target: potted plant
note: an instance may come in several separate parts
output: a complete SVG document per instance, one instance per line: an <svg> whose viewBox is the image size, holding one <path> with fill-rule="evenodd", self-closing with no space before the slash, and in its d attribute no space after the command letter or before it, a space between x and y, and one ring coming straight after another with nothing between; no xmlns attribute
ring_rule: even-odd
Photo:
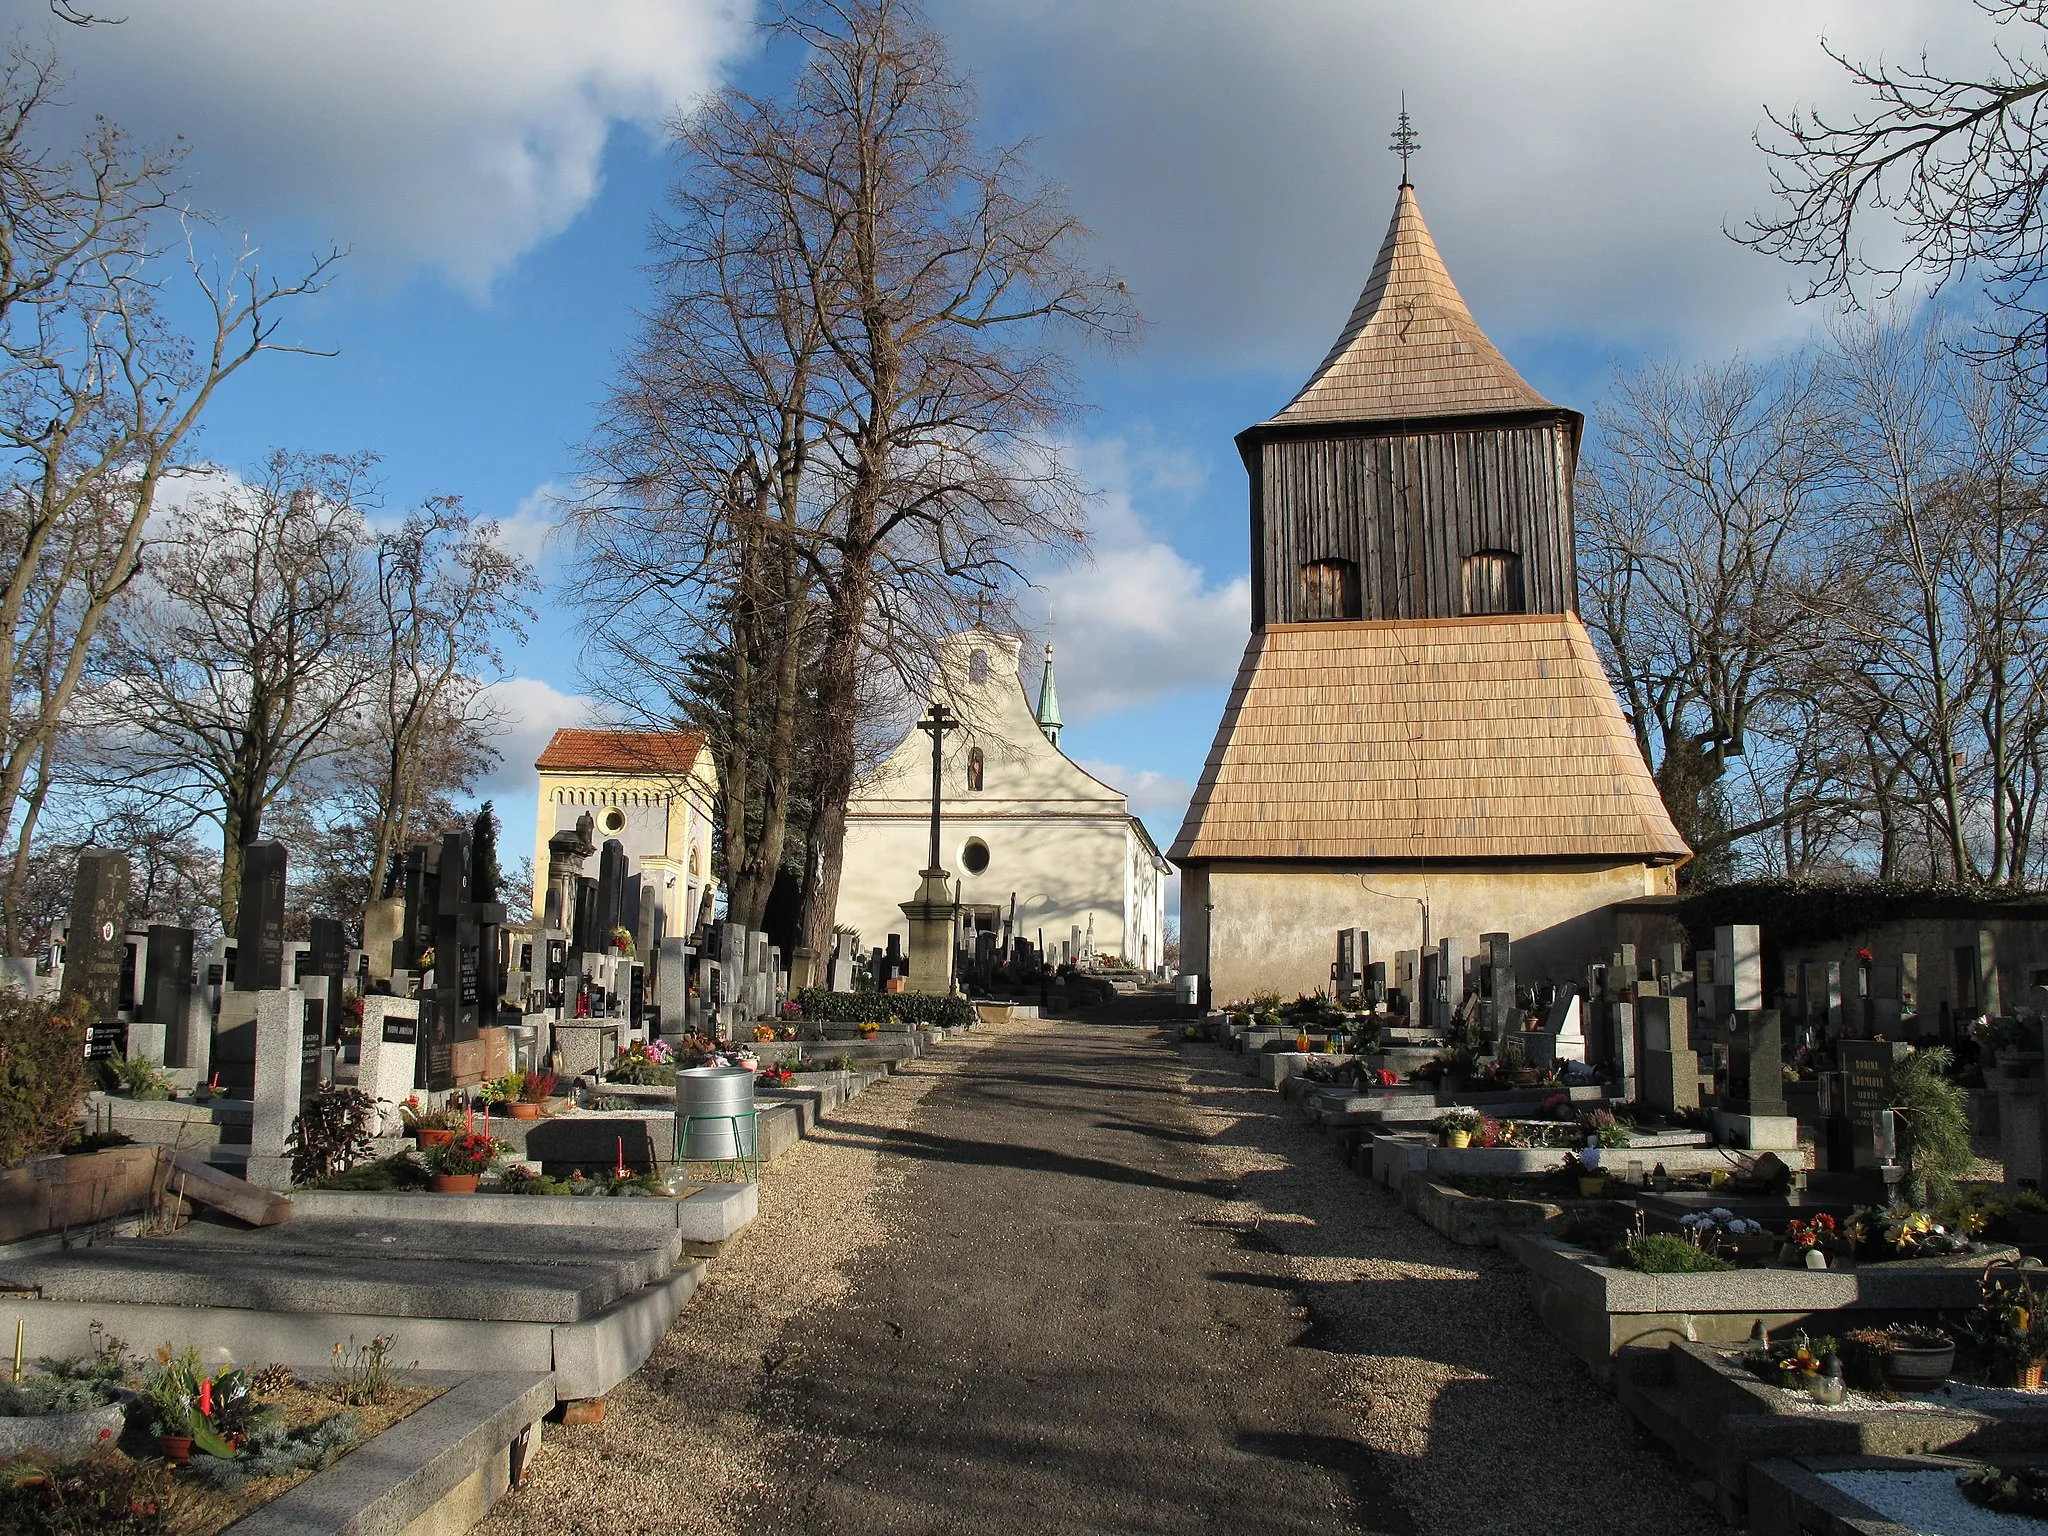
<svg viewBox="0 0 2048 1536"><path fill-rule="evenodd" d="M523 1082L523 1074L515 1071L483 1085L477 1090L479 1098L487 1106L501 1106L510 1104L518 1100Z"/></svg>
<svg viewBox="0 0 2048 1536"><path fill-rule="evenodd" d="M1845 1361L1851 1365L1851 1382L1868 1387L1914 1393L1935 1391L1946 1379L1954 1364L1955 1342L1949 1335L1938 1329L1917 1325L1893 1324L1886 1327L1855 1330L1844 1336Z"/></svg>
<svg viewBox="0 0 2048 1536"><path fill-rule="evenodd" d="M213 1419L217 1383L202 1372L195 1346L174 1353L167 1344L157 1351L156 1363L146 1378L144 1395L154 1413L154 1428L166 1459L182 1466L195 1450L224 1459L234 1459L236 1449L219 1433Z"/></svg>
<svg viewBox="0 0 2048 1536"><path fill-rule="evenodd" d="M862 1023L859 1027L861 1037L864 1041L877 1039L880 1029L879 1023L870 1021Z"/></svg>
<svg viewBox="0 0 2048 1536"><path fill-rule="evenodd" d="M1482 1118L1475 1110L1448 1110L1434 1118L1433 1127L1446 1147L1461 1149L1469 1147L1473 1137L1481 1130Z"/></svg>
<svg viewBox="0 0 2048 1536"><path fill-rule="evenodd" d="M429 1187L432 1192L466 1194L475 1193L480 1175L489 1168L502 1147L491 1138L480 1133L471 1132L428 1148L425 1153L425 1162L430 1174Z"/></svg>
<svg viewBox="0 0 2048 1536"><path fill-rule="evenodd" d="M2035 1288L2034 1273L2002 1259L1987 1266L1982 1278L1980 1303L1963 1325L1968 1337L1985 1358L1995 1385L2026 1390L2037 1390L2042 1384L2044 1358L2048 1360L2048 1313L2043 1313Z"/></svg>
<svg viewBox="0 0 2048 1536"><path fill-rule="evenodd" d="M511 1119L531 1120L540 1118L546 1103L553 1094L556 1084L556 1076L551 1072L538 1070L522 1074L517 1099L508 1105L507 1112Z"/></svg>
<svg viewBox="0 0 2048 1536"><path fill-rule="evenodd" d="M1566 1176L1575 1180L1582 1198L1597 1198L1605 1192L1606 1176L1596 1162L1590 1161L1575 1151L1566 1154L1563 1170Z"/></svg>
<svg viewBox="0 0 2048 1536"><path fill-rule="evenodd" d="M446 1106L434 1109L427 1109L416 1095L411 1095L399 1107L406 1133L414 1137L422 1152L449 1142L461 1120L453 1109Z"/></svg>

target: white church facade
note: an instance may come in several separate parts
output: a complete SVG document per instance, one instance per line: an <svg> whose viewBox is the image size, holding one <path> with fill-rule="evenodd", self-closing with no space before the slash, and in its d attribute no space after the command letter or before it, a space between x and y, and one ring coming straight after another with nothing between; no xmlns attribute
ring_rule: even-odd
<svg viewBox="0 0 2048 1536"><path fill-rule="evenodd" d="M964 926L1002 936L1006 927L1058 959L1063 944L1154 970L1162 964L1168 865L1121 792L1090 775L1059 750L1060 720L1049 645L1035 712L1020 679L1021 640L980 628L944 640L932 693L963 722L945 737L941 775L941 862L956 880ZM930 735L913 727L857 789L849 809L836 923L859 933L863 947L885 947L889 933L908 936L909 924L899 905L913 898L929 855L932 760Z"/></svg>

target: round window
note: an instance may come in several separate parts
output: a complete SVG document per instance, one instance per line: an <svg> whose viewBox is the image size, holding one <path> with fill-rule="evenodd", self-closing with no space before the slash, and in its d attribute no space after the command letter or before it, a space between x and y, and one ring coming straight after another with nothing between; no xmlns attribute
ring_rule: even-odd
<svg viewBox="0 0 2048 1536"><path fill-rule="evenodd" d="M989 849L985 843L978 839L970 839L962 848L962 862L967 872L978 875L986 871L990 861Z"/></svg>
<svg viewBox="0 0 2048 1536"><path fill-rule="evenodd" d="M626 814L618 808L611 808L605 812L602 823L604 830L609 833L618 833L626 827Z"/></svg>

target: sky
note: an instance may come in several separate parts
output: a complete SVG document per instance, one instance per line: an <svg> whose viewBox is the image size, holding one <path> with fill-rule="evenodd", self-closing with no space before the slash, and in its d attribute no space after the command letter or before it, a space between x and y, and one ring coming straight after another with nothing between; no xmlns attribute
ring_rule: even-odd
<svg viewBox="0 0 2048 1536"><path fill-rule="evenodd" d="M1400 178L1386 141L1404 100L1422 140L1411 178L1451 273L1493 341L1548 398L1593 414L1616 369L1652 356L1704 360L1796 342L1822 318L1794 301L1798 276L1726 235L1770 200L1765 160L1752 142L1765 110L1855 103L1821 39L1853 56L1980 61L2000 34L1967 0L1724 0L1708 7L1623 0L1470 0L1457 6L1330 0L928 0L978 90L991 139L1030 139L1034 164L1060 184L1149 321L1142 346L1081 361L1088 411L1065 446L1091 489L1088 548L1049 559L1023 611L1054 640L1068 754L1128 794L1162 848L1175 834L1249 631L1245 481L1231 437L1283 405L1324 354L1367 276ZM646 297L646 232L672 178L664 125L712 89L773 90L789 58L765 47L748 0L114 0L96 9L121 23L80 29L52 22L45 0L0 0L15 37L55 43L70 75L69 129L103 113L146 140L183 139L192 202L281 276L332 246L348 251L328 288L292 316L292 340L332 356L271 356L232 383L209 417L199 449L229 473L252 468L273 448L376 452L390 508L451 492L494 518L551 583L573 555L551 535L553 498L575 482L578 453ZM534 815L534 756L556 726L592 723L574 625L546 599L496 694L511 725L489 784L515 848Z"/></svg>

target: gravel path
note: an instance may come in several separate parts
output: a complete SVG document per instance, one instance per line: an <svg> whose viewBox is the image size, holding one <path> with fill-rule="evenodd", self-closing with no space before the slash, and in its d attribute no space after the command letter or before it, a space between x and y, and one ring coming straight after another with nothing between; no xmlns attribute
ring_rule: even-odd
<svg viewBox="0 0 2048 1536"><path fill-rule="evenodd" d="M1015 1532L1384 1532L1391 1536L1525 1536L1530 1529L1704 1535L1722 1529L1681 1477L1533 1319L1520 1271L1495 1253L1454 1247L1347 1169L1274 1093L1251 1087L1232 1058L1205 1047L1172 1048L1153 1029L1046 1022L980 1032L874 1087L766 1173L761 1219L713 1265L710 1279L647 1366L613 1393L604 1425L550 1431L528 1483L481 1527L486 1532Z"/></svg>
<svg viewBox="0 0 2048 1536"><path fill-rule="evenodd" d="M787 1329L795 1336L844 1297L850 1260L887 1237L879 1197L908 1170L879 1156L875 1134L907 1126L928 1094L991 1043L988 1031L977 1031L879 1082L764 1171L760 1216L711 1264L705 1281L647 1364L607 1398L607 1419L595 1426L546 1425L543 1448L521 1489L505 1498L478 1529L482 1536L622 1536L628 1532L734 1536L745 1512L761 1503L777 1436L756 1417L757 1398L779 1355L777 1340Z"/></svg>

